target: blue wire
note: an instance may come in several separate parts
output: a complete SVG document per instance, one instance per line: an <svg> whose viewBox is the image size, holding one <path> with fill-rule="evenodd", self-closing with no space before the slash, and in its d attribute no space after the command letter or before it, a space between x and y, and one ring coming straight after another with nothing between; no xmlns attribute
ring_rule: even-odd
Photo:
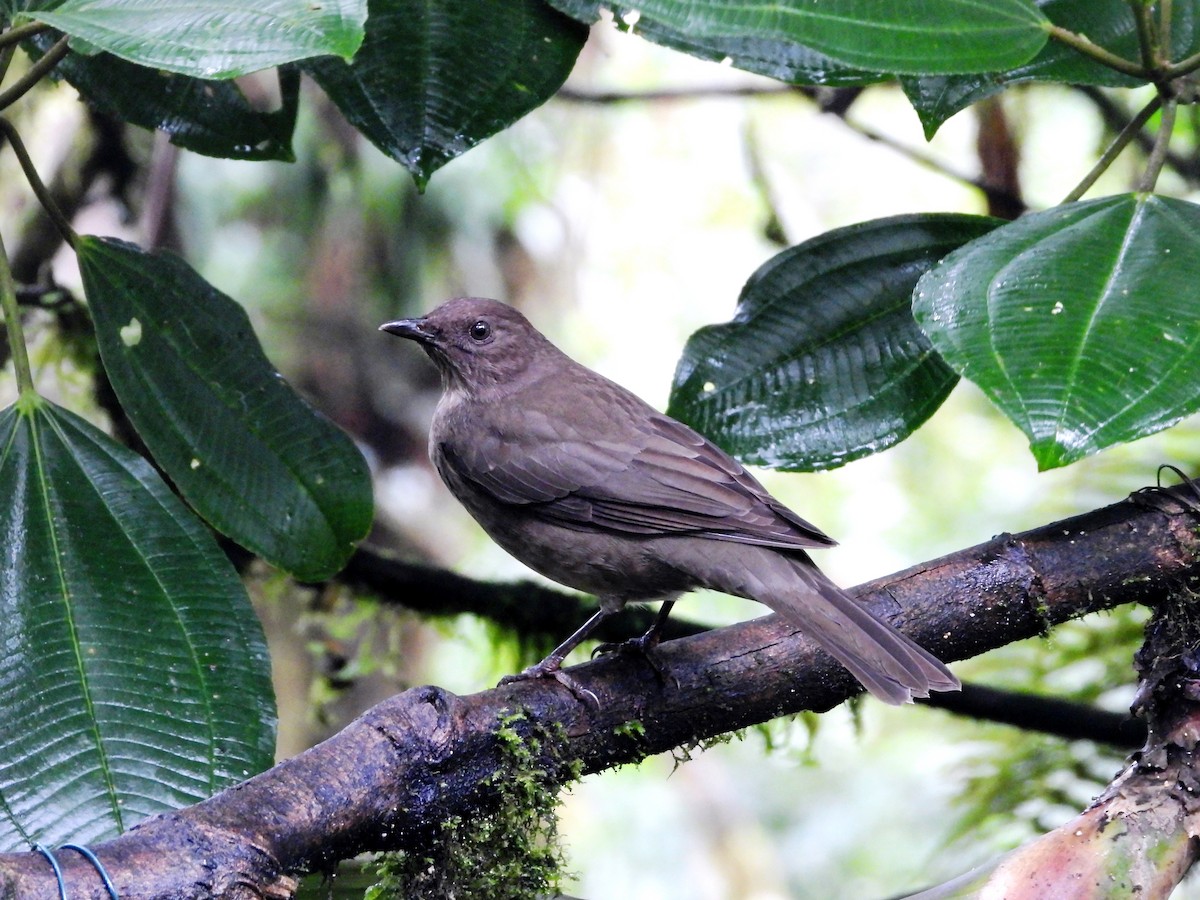
<svg viewBox="0 0 1200 900"><path fill-rule="evenodd" d="M67 900L67 893L65 883L60 865L52 852L41 844L35 843L33 846L34 851L39 853L45 857L52 867L57 880L59 896L61 900Z"/></svg>
<svg viewBox="0 0 1200 900"><path fill-rule="evenodd" d="M60 846L58 850L75 850L91 863L101 879L109 895L112 900L120 900L119 894L102 863L90 849L78 844L68 843ZM32 845L34 851L42 855L50 864L57 880L59 900L67 900L67 892L63 872L53 852L38 842Z"/></svg>
<svg viewBox="0 0 1200 900"><path fill-rule="evenodd" d="M118 892L103 865L91 850L83 846L71 842L60 846L59 850L74 850L83 856L92 864L102 881L109 895L112 900L120 900Z"/></svg>

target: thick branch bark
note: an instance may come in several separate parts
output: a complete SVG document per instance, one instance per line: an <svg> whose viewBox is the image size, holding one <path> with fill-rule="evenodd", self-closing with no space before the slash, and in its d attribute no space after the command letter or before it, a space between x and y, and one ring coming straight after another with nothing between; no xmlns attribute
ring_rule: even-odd
<svg viewBox="0 0 1200 900"><path fill-rule="evenodd" d="M377 596L380 601L429 615L473 614L510 629L542 655L597 610L597 600L530 582L480 582L440 568L400 560L379 549L360 547L336 580ZM1086 739L1128 749L1140 747L1146 738L1144 725L1127 714L1107 712L1082 703L965 683L962 692L933 694L924 703L956 714L1058 736L1069 740ZM655 612L645 607L627 606L622 612L603 621L594 636L596 640L616 643L646 631L655 619ZM662 633L667 641L711 630L705 626L673 614Z"/></svg>
<svg viewBox="0 0 1200 900"><path fill-rule="evenodd" d="M125 898L287 896L294 883L288 873L320 868L364 850L421 847L448 815L475 815L490 800L486 781L500 763L496 726L502 713L524 707L531 723L561 723L565 738L554 765L577 759L583 772L594 772L803 709L824 711L861 690L844 669L774 615L664 644L656 653L667 678L661 683L650 666L635 658L611 656L574 668L571 674L600 699L599 709L581 704L555 683L524 683L460 698L433 687L412 689L370 710L336 736L311 750L195 807L148 820L121 837L94 848ZM962 659L1037 633L1068 619L1128 602L1160 603L1181 586L1200 582L1200 539L1194 514L1178 489L1156 493L1154 503L1139 497L1020 535L1009 535L857 588L856 595L945 660ZM51 900L57 892L44 860L31 854L0 855L0 880L23 898ZM104 897L91 867L71 854L63 854L72 896Z"/></svg>
<svg viewBox="0 0 1200 900"><path fill-rule="evenodd" d="M1135 897L1139 900L1167 900L1200 855L1200 652L1200 611L1195 590L1185 589L1157 604L1136 659L1140 685L1133 706L1146 735L1144 744L1095 801L1077 817L1006 856L990 869L955 881L956 894L1004 897L1008 900L1039 900L1044 897L1100 898ZM934 889L929 896L947 896L942 890Z"/></svg>

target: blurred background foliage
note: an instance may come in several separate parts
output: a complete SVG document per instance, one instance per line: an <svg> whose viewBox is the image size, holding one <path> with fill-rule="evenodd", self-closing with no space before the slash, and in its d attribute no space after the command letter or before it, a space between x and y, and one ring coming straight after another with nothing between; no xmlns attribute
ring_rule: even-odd
<svg viewBox="0 0 1200 900"><path fill-rule="evenodd" d="M214 285L245 304L271 359L304 395L357 439L373 467L378 508L373 544L484 580L531 577L486 538L441 486L425 458L426 427L439 387L425 358L375 332L379 322L420 312L455 294L492 296L517 305L570 353L664 408L678 354L695 328L728 319L745 278L778 250L844 224L912 211L994 212L979 184L996 183L1034 209L1056 203L1144 98L1057 87L1020 88L953 117L930 143L897 86L805 92L663 49L602 25L594 30L564 91L516 125L444 167L419 194L407 172L363 140L306 80L293 163L227 161L181 153L158 137L87 114L66 85L44 91L17 122L35 157L70 175L89 153L80 229L175 247ZM987 860L1076 813L1119 768L1121 751L977 722L925 708L893 710L868 701L814 718L778 723L696 754L685 766L665 757L586 779L564 798L562 828L573 873L566 892L586 898L862 898L934 884ZM924 428L892 450L821 475L764 474L769 488L842 542L818 560L839 583L854 584L987 539L1103 505L1153 481L1160 462L1194 471L1200 456L1196 421L1040 475L1021 435L965 382ZM290 756L333 732L364 707L404 687L431 682L465 694L490 685L522 660L519 640L471 616L428 619L338 586L301 586L263 567L250 570L255 602L266 624L280 709L279 757ZM1085 701L1117 712L1128 708L1144 611L1126 607L955 666L965 680ZM28 327L41 391L105 421L90 395L89 353L51 340L43 312ZM1185 107L1160 191L1196 200L1196 107ZM706 595L687 599L682 614L716 625L758 613L742 600ZM0 200L7 212L29 203L10 153L0 155ZM1106 173L1094 193L1127 190L1141 168L1127 156ZM53 276L76 295L79 276L63 255ZM18 228L13 267L18 268L34 232ZM269 90L269 81L250 76L243 88Z"/></svg>

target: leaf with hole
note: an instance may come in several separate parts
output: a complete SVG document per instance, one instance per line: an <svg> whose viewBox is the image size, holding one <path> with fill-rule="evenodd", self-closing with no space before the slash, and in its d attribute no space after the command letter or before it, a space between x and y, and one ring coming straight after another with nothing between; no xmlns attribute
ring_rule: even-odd
<svg viewBox="0 0 1200 900"><path fill-rule="evenodd" d="M371 524L372 487L364 458L347 435L302 400L281 378L262 351L243 307L208 284L180 258L168 253L150 253L117 239L83 236L76 245L86 296L94 318L102 361L123 408L149 450L191 505L218 530L301 580L325 579L339 570Z"/></svg>
<svg viewBox="0 0 1200 900"><path fill-rule="evenodd" d="M676 372L669 410L744 461L765 466L804 470L831 468L898 443L939 407L958 378L935 354L911 316L911 293L919 277L950 251L998 226L1000 220L975 216L930 214L888 218L836 230L779 253L755 272L742 291L733 322L701 328L689 340Z"/></svg>
<svg viewBox="0 0 1200 900"><path fill-rule="evenodd" d="M1163 429L1200 408L1200 314L1195 297L1200 278L1200 205L1152 195L1124 195L1062 206L1021 218L956 251L920 280L914 298L914 314L936 349L960 374L976 383L1028 437L1040 469L1061 466L1118 443L1130 441Z"/></svg>

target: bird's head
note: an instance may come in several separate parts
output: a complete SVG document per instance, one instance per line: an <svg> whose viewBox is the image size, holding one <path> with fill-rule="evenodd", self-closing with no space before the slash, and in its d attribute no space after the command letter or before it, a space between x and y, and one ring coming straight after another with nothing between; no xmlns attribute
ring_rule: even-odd
<svg viewBox="0 0 1200 900"><path fill-rule="evenodd" d="M543 354L557 352L546 338L516 309L494 300L478 298L457 298L445 302L423 317L393 321L380 326L380 330L418 342L440 369L447 386L475 391L497 384L509 384L520 378L534 360Z"/></svg>

